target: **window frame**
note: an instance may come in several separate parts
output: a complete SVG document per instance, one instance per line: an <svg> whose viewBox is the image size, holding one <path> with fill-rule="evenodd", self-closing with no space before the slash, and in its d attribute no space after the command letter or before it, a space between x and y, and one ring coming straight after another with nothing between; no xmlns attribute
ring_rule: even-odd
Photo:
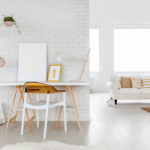
<svg viewBox="0 0 150 150"><path fill-rule="evenodd" d="M135 24L131 25L124 25L120 24L122 25L113 25L113 73L122 73L126 74L131 73L131 74L136 73L140 74L143 73L150 73L150 71L115 71L115 47L114 42L115 44L114 34L115 28L122 29L129 29L127 28L132 29L130 28L137 29L141 29L139 28L144 29L150 29L150 24L144 25L136 25L138 24L134 25Z"/></svg>
<svg viewBox="0 0 150 150"><path fill-rule="evenodd" d="M99 71L90 71L90 74L101 74L102 72L102 39L101 32L102 34L101 29L102 31L101 25L96 25L98 26L94 25L92 25L89 27L89 31L90 33L90 29L99 29ZM90 41L90 37L89 35L89 39ZM90 46L90 42L89 40L89 44ZM92 49L91 48L91 50L92 50ZM89 67L90 67L90 66L89 65Z"/></svg>

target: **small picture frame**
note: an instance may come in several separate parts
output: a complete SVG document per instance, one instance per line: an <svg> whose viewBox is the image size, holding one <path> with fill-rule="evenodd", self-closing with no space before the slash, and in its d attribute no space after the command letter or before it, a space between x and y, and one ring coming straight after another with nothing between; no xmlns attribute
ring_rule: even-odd
<svg viewBox="0 0 150 150"><path fill-rule="evenodd" d="M48 75L47 82L60 82L61 71L62 65L60 64L51 64L53 65L49 65L49 70Z"/></svg>

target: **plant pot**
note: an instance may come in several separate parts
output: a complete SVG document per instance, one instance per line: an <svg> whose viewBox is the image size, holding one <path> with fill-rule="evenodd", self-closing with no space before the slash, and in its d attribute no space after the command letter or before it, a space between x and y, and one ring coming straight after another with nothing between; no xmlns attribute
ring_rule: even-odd
<svg viewBox="0 0 150 150"><path fill-rule="evenodd" d="M8 27L9 27L13 26L14 22L15 21L4 21L4 24Z"/></svg>
<svg viewBox="0 0 150 150"><path fill-rule="evenodd" d="M2 58L0 58L0 67L3 67L5 64L5 60Z"/></svg>

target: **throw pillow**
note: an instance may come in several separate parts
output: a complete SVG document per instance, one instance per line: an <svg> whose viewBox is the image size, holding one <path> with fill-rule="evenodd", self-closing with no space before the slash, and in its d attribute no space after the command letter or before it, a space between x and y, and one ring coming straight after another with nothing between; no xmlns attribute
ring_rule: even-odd
<svg viewBox="0 0 150 150"><path fill-rule="evenodd" d="M119 79L115 78L114 79L114 80L117 84L119 89L120 88L122 87L120 82Z"/></svg>
<svg viewBox="0 0 150 150"><path fill-rule="evenodd" d="M150 79L142 79L142 87L145 88L150 88Z"/></svg>
<svg viewBox="0 0 150 150"><path fill-rule="evenodd" d="M121 82L122 88L132 88L131 78L129 77L121 77Z"/></svg>
<svg viewBox="0 0 150 150"><path fill-rule="evenodd" d="M132 87L133 88L141 88L141 78L137 78L131 77Z"/></svg>

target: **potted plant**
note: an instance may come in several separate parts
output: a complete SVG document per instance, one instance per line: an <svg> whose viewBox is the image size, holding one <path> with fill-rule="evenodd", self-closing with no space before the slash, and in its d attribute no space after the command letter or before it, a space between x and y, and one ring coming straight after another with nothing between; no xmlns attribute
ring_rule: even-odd
<svg viewBox="0 0 150 150"><path fill-rule="evenodd" d="M5 64L5 60L4 59L0 57L0 67L3 67Z"/></svg>
<svg viewBox="0 0 150 150"><path fill-rule="evenodd" d="M3 17L3 23L8 27L10 27L14 25L15 23L15 25L18 30L19 34L21 34L21 31L20 33L19 27L16 22L14 18L13 19L13 15L11 16L6 16L2 15Z"/></svg>

